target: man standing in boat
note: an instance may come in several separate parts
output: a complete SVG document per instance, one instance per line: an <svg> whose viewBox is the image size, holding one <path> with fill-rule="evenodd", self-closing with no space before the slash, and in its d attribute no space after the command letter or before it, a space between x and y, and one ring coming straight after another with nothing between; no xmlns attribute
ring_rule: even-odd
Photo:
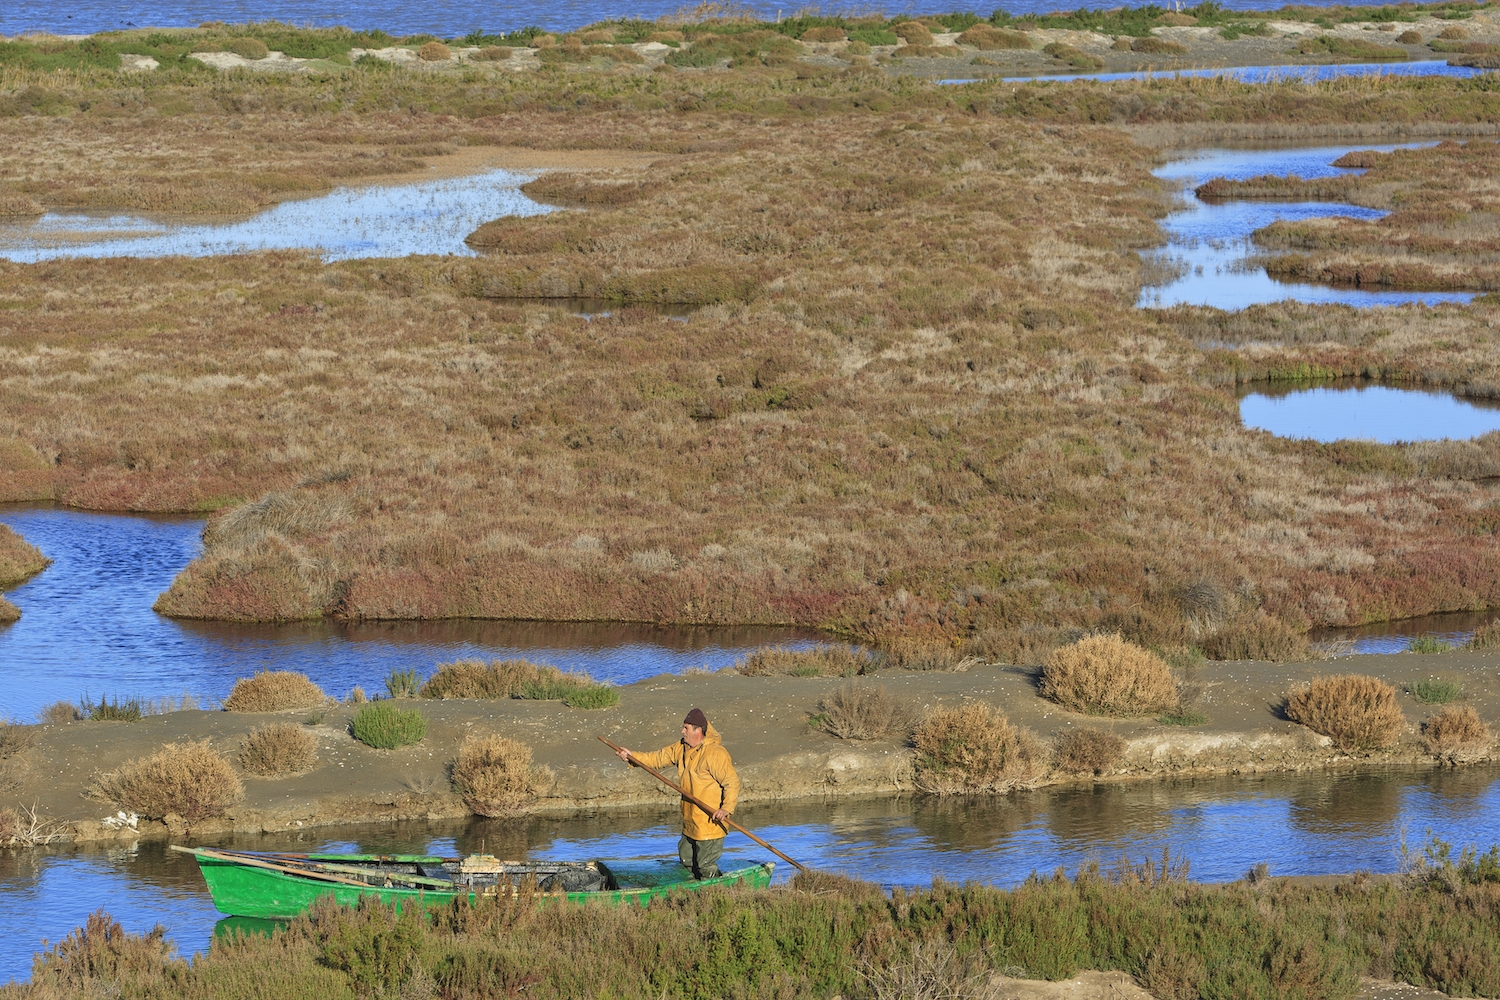
<svg viewBox="0 0 1500 1000"><path fill-rule="evenodd" d="M690 868L695 879L715 878L721 873L718 866L728 829L725 821L735 808L740 782L728 752L701 709L693 708L683 721L681 741L656 752L635 754L622 746L616 754L629 765L639 764L659 769L673 764L678 768L678 780L684 791L715 809L710 814L684 797L682 801L683 833L679 843L679 856L684 866Z"/></svg>

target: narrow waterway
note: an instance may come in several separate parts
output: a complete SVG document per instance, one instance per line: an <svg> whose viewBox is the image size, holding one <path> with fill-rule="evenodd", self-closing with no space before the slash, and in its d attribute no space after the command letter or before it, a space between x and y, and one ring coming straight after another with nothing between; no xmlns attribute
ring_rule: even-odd
<svg viewBox="0 0 1500 1000"><path fill-rule="evenodd" d="M172 620L150 610L155 599L199 551L202 522L197 519L90 513L66 509L0 507L0 523L5 523L55 561L47 570L6 594L24 612L21 621L0 630L0 717L32 721L42 707L55 702L104 697L153 699L191 694L205 709L228 693L236 679L263 670L296 670L307 674L328 693L342 696L357 684L370 693L381 692L390 671L414 669L426 677L437 663L462 658L494 659L521 656L619 684L694 668L720 670L762 645L809 645L818 635L805 630L772 628L660 628L646 625L544 623L471 620L428 622L242 624Z"/></svg>
<svg viewBox="0 0 1500 1000"><path fill-rule="evenodd" d="M1156 177L1182 185L1186 207L1169 215L1160 223L1168 236L1167 247L1143 253L1150 261L1174 276L1162 283L1143 287L1137 305L1148 309L1182 305L1206 305L1228 310L1286 300L1365 307L1471 301L1473 292L1378 291L1305 283L1282 282L1271 278L1257 258L1262 252L1251 243L1251 233L1274 222L1330 217L1378 220L1385 212L1341 203L1251 200L1208 202L1198 198L1193 189L1217 176L1239 180L1266 175L1317 178L1359 172L1331 165L1348 151L1411 148L1429 144L1377 145L1368 144L1260 149L1205 149L1177 158L1153 172Z"/></svg>
<svg viewBox="0 0 1500 1000"><path fill-rule="evenodd" d="M980 800L876 799L744 808L741 821L801 863L893 886L929 885L936 878L1014 886L1033 872L1074 871L1094 860L1109 868L1123 856L1137 863L1166 849L1189 862L1191 876L1201 881L1235 880L1257 863L1268 863L1274 876L1397 871L1402 842L1418 848L1430 833L1457 846L1500 842L1500 769L1225 778L1042 790ZM29 975L31 957L45 939L57 942L101 906L136 933L162 923L183 954L204 950L219 918L193 861L153 843L109 848L41 848L0 853L0 982ZM633 860L671 858L679 830L670 817L605 816L573 820L475 821L466 824L389 826L276 837L240 837L225 843L250 850L416 851L447 855L481 851L517 858ZM733 834L725 862L772 860L765 850ZM790 876L790 866L781 864L776 879Z"/></svg>

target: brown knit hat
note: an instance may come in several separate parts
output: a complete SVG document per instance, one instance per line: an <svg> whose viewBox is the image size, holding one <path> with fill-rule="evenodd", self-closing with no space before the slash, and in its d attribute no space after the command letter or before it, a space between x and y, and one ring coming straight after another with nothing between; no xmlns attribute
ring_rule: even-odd
<svg viewBox="0 0 1500 1000"><path fill-rule="evenodd" d="M684 719L684 723L695 727L706 732L708 725L706 717L701 709L697 708L693 708Z"/></svg>

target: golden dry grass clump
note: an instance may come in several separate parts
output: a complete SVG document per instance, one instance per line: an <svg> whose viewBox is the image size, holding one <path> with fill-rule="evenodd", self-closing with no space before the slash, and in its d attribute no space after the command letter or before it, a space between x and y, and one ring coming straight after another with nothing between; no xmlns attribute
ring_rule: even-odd
<svg viewBox="0 0 1500 1000"><path fill-rule="evenodd" d="M521 811L535 798L537 780L543 776L531 766L532 749L524 743L498 735L472 736L462 744L451 769L451 778L454 788L471 811L478 815L489 817L513 815Z"/></svg>
<svg viewBox="0 0 1500 1000"><path fill-rule="evenodd" d="M934 794L959 794L1003 791L1038 780L1047 772L1046 750L1032 731L1011 725L1004 715L985 703L972 701L955 708L940 708L928 714L916 727L911 739L917 753L917 786Z"/></svg>
<svg viewBox="0 0 1500 1000"><path fill-rule="evenodd" d="M0 523L0 588L13 586L40 572L50 564L51 560L35 547L15 533L9 526Z"/></svg>
<svg viewBox="0 0 1500 1000"><path fill-rule="evenodd" d="M303 673L283 671L265 671L250 677L237 680L230 694L223 702L224 710L232 712L267 712L320 705L328 699L325 693Z"/></svg>
<svg viewBox="0 0 1500 1000"><path fill-rule="evenodd" d="M246 771L261 776L272 777L305 772L312 769L317 760L317 737L303 726L293 723L273 723L255 729L247 735L239 753L239 762Z"/></svg>
<svg viewBox="0 0 1500 1000"><path fill-rule="evenodd" d="M911 732L915 718L910 706L883 686L854 681L841 685L818 703L818 728L842 739L869 740L904 737Z"/></svg>
<svg viewBox="0 0 1500 1000"><path fill-rule="evenodd" d="M1429 718L1422 725L1422 742L1425 749L1439 759L1451 765L1471 762L1487 757L1493 744L1493 737L1490 727L1482 721L1476 710L1470 706L1448 705Z"/></svg>
<svg viewBox="0 0 1500 1000"><path fill-rule="evenodd" d="M799 40L812 43L831 43L847 40L847 35L844 29L836 26L819 26L808 29L801 35Z"/></svg>
<svg viewBox="0 0 1500 1000"><path fill-rule="evenodd" d="M744 676L844 677L868 674L876 669L877 661L875 656L866 649L837 644L827 644L805 649L797 649L781 646L758 649L735 664L735 671Z"/></svg>
<svg viewBox="0 0 1500 1000"><path fill-rule="evenodd" d="M438 699L498 699L518 697L528 685L536 684L546 671L557 673L555 668L521 659L485 662L477 660L462 660L438 665L434 674L419 689L419 697Z"/></svg>
<svg viewBox="0 0 1500 1000"><path fill-rule="evenodd" d="M1093 727L1080 727L1062 732L1054 739L1054 751L1057 767L1068 772L1100 774L1114 766L1124 754L1127 744L1123 738L1113 732Z"/></svg>
<svg viewBox="0 0 1500 1000"><path fill-rule="evenodd" d="M153 820L175 815L192 822L221 814L227 807L243 797L243 785L227 760L212 749L208 740L165 744L152 754L127 761L115 770L95 776L90 793Z"/></svg>
<svg viewBox="0 0 1500 1000"><path fill-rule="evenodd" d="M1168 710L1178 703L1178 692L1169 667L1162 658L1113 634L1086 637L1072 644L1053 650L1044 663L1040 685L1042 696L1074 711L1086 714L1121 716L1147 715Z"/></svg>
<svg viewBox="0 0 1500 1000"><path fill-rule="evenodd" d="M924 25L916 21L907 21L894 26L892 30L900 38L905 40L909 46L932 46L934 41L932 32Z"/></svg>
<svg viewBox="0 0 1500 1000"><path fill-rule="evenodd" d="M0 624L6 624L19 620L21 616L21 612L19 608L0 595Z"/></svg>
<svg viewBox="0 0 1500 1000"><path fill-rule="evenodd" d="M1005 49L1031 49L1031 42L1024 33L1015 31L1005 31L983 23L979 23L972 26L961 33L957 39L958 44L972 47L985 51L991 51Z"/></svg>
<svg viewBox="0 0 1500 1000"><path fill-rule="evenodd" d="M1314 678L1308 685L1295 689L1288 695L1284 709L1287 718L1332 739L1339 749L1348 752L1365 752L1387 748L1396 744L1405 730L1406 722L1398 701L1396 688L1384 681L1364 675L1346 674Z"/></svg>
<svg viewBox="0 0 1500 1000"><path fill-rule="evenodd" d="M417 52L418 59L425 62L437 62L446 61L451 58L451 49L445 44L436 40L432 40L421 45Z"/></svg>

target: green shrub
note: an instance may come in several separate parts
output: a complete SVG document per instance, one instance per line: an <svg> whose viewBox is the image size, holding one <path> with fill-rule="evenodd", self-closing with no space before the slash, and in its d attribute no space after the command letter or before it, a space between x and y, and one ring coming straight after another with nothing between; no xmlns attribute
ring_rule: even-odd
<svg viewBox="0 0 1500 1000"><path fill-rule="evenodd" d="M1408 643L1407 651L1420 654L1432 654L1450 652L1455 647L1450 643L1436 636L1425 635L1414 638Z"/></svg>
<svg viewBox="0 0 1500 1000"><path fill-rule="evenodd" d="M1430 677L1407 685L1406 689L1417 702L1424 704L1446 704L1464 697L1462 684L1451 680Z"/></svg>
<svg viewBox="0 0 1500 1000"><path fill-rule="evenodd" d="M351 723L351 734L359 741L369 746L380 749L391 749L420 742L425 736L427 724L425 717L418 711L398 708L389 699L368 704L356 713Z"/></svg>
<svg viewBox="0 0 1500 1000"><path fill-rule="evenodd" d="M266 58L270 51L266 43L257 38L245 37L230 39L224 46L225 50L249 60L260 60Z"/></svg>
<svg viewBox="0 0 1500 1000"><path fill-rule="evenodd" d="M385 681L386 690L391 698L413 698L418 696L421 685L416 669L410 669L403 671L391 670Z"/></svg>
<svg viewBox="0 0 1500 1000"><path fill-rule="evenodd" d="M581 688L576 688L565 693L562 697L563 702L570 707L581 709L598 709L612 707L619 703L620 697L617 689L609 685L601 685Z"/></svg>
<svg viewBox="0 0 1500 1000"><path fill-rule="evenodd" d="M117 697L114 701L102 697L97 703L92 703L85 697L80 704L83 716L92 721L114 721L131 722L140 721L146 713L142 699L134 697L122 700Z"/></svg>
<svg viewBox="0 0 1500 1000"><path fill-rule="evenodd" d="M1187 707L1180 707L1158 717L1158 721L1165 725L1169 725L1187 727L1200 726L1209 722L1206 714L1199 710Z"/></svg>

